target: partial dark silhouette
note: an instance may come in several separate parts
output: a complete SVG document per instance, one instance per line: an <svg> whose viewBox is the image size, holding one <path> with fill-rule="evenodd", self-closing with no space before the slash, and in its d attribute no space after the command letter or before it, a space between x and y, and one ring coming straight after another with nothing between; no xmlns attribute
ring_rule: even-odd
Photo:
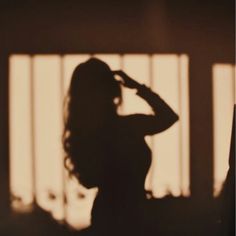
<svg viewBox="0 0 236 236"><path fill-rule="evenodd" d="M69 168L71 174L75 174L82 184L89 188L97 186L99 190L92 211L92 231L96 235L135 235L135 231L142 235L147 235L148 230L145 226L145 212L144 212L146 201L144 183L146 175L151 163L151 151L145 142L144 137L147 135L152 135L166 130L178 120L178 116L160 97L145 86L140 84L131 78L122 71L111 71L107 64L95 58L92 58L76 67L73 73L68 95L64 135L64 148L67 154L66 161L70 161L74 167ZM121 116L117 114L117 108L121 101L121 85L137 91L137 95L143 98L153 109L154 115L135 114L126 116ZM115 80L115 75L120 77L121 81Z"/></svg>

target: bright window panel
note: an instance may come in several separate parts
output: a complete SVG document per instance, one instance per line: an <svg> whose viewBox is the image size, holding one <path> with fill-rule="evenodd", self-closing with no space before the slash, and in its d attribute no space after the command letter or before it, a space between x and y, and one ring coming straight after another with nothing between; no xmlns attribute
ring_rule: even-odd
<svg viewBox="0 0 236 236"><path fill-rule="evenodd" d="M214 126L214 196L218 196L221 190L226 177L229 166L228 167L230 145L231 133L232 129L233 113L233 109L235 101L235 66L228 64L215 64L213 67L213 104Z"/></svg>
<svg viewBox="0 0 236 236"><path fill-rule="evenodd" d="M31 204L33 200L33 194L34 190L33 187L34 183L33 172L33 162L32 157L33 153L32 146L32 127L31 106L32 108L31 99L31 60L29 56L26 55L10 56L10 76L9 80L10 106L10 183L11 193L13 196L13 206L20 211L23 207Z"/></svg>
<svg viewBox="0 0 236 236"><path fill-rule="evenodd" d="M184 196L189 196L190 194L190 136L189 129L190 125L189 120L189 69L189 61L187 55L183 55L185 54L179 56L179 110L179 117L180 127L179 125L180 131L179 137L180 159L179 157L180 165L179 174L180 178L180 184L181 194Z"/></svg>
<svg viewBox="0 0 236 236"><path fill-rule="evenodd" d="M153 186L153 193L155 197L161 197L165 196L167 192L175 196L179 196L181 194L180 181L180 175L181 161L179 140L180 132L180 122L177 122L169 129L162 133L155 136L154 139L153 155L154 167L153 180L152 178ZM178 56L174 55L165 55L161 56L154 56L153 61L152 74L153 72L153 90L159 94L173 109L178 115L179 113L179 79L179 65ZM167 147L171 144L171 148Z"/></svg>
<svg viewBox="0 0 236 236"><path fill-rule="evenodd" d="M147 55L124 55L123 58L122 63L123 67L122 69L130 76L136 80L140 83L145 85L150 86L150 57ZM136 95L136 91L128 88L123 88L123 99L124 101L123 114L139 113L143 113L150 114L151 111L149 105L141 98Z"/></svg>
<svg viewBox="0 0 236 236"><path fill-rule="evenodd" d="M61 60L59 56L35 56L33 59L33 78L34 108L35 152L35 156L36 170L35 174L36 182L36 198L40 206L51 211L56 219L63 219L63 203L62 205L63 197L63 173L64 169L62 159L63 157L61 141L62 129L62 97L60 68L61 66Z"/></svg>

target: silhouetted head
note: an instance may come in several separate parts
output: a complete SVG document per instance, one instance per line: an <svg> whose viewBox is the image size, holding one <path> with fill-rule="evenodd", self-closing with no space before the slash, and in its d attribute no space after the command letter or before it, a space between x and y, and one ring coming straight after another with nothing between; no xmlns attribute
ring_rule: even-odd
<svg viewBox="0 0 236 236"><path fill-rule="evenodd" d="M67 158L76 166L79 160L77 155L78 143L83 143L83 139L89 138L91 141L93 137L103 133L109 123L115 119L117 115L117 107L121 101L121 90L119 82L115 80L113 73L107 64L100 60L95 58L91 58L85 62L78 65L73 72L71 81L66 101L66 115L63 139L64 149L67 155ZM83 157L80 157L80 165L84 165Z"/></svg>
<svg viewBox="0 0 236 236"><path fill-rule="evenodd" d="M121 91L119 83L115 79L112 72L107 64L100 60L95 58L92 58L87 61L78 65L75 69L73 73L69 90L68 95L68 107L67 114L69 123L74 123L73 126L74 128L77 123L77 128L82 124L82 128L88 125L91 127L92 124L89 124L89 122L103 121L110 118L112 115L116 114L117 107L121 101ZM96 121L93 121L94 117L96 117Z"/></svg>
<svg viewBox="0 0 236 236"><path fill-rule="evenodd" d="M114 98L120 98L121 95L119 83L114 79L113 73L107 64L100 60L95 58L92 58L87 61L78 65L75 69L73 73L69 93L70 99L76 98L78 103L84 102L88 106L92 106L94 105L99 106L103 106L108 103L113 104Z"/></svg>

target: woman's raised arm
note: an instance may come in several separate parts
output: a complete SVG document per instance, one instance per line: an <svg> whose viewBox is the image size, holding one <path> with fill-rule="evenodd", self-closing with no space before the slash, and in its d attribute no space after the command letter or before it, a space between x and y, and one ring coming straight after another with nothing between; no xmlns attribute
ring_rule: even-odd
<svg viewBox="0 0 236 236"><path fill-rule="evenodd" d="M167 129L171 126L178 120L178 116L172 109L160 96L155 93L150 89L144 85L139 84L139 83L131 78L122 71L115 71L114 74L119 75L122 79L121 83L126 87L133 89L137 89L137 94L141 97L150 105L154 112L154 115L135 114L128 116L129 119L132 123L137 131L142 133L144 135L152 135L163 131Z"/></svg>

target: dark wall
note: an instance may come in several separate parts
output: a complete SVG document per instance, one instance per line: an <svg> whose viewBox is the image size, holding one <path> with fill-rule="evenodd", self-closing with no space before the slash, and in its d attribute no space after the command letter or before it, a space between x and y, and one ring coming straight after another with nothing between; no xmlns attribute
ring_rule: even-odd
<svg viewBox="0 0 236 236"><path fill-rule="evenodd" d="M185 1L181 0L177 1L169 0L147 1L117 1L113 4L112 1L81 1L77 0L61 1L28 1L24 0L20 1L4 1L0 3L1 41L1 46L10 50L22 52L29 50L46 52L71 51L100 51L115 52L119 51L128 52L139 52L182 51L193 52L197 49L200 53L213 54L218 57L233 57L234 38L234 1L230 0L224 1L195 1L191 0Z"/></svg>
<svg viewBox="0 0 236 236"><path fill-rule="evenodd" d="M179 0L139 1L87 1L74 0L56 1L21 1L1 0L0 5L0 129L0 192L3 206L6 208L9 197L7 192L8 180L8 78L7 58L10 53L86 53L91 52L116 53L187 53L190 57L190 73L191 151L191 188L193 197L197 199L210 199L212 191L213 162L212 113L212 93L211 74L212 64L216 62L224 63L234 63L234 0L208 1Z"/></svg>

